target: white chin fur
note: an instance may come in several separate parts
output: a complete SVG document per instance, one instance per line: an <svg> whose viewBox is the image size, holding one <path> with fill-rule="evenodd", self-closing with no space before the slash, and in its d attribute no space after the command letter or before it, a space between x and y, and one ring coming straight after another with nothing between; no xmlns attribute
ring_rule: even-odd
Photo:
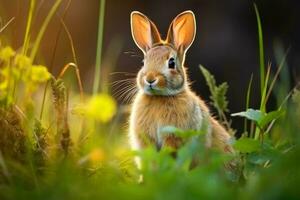
<svg viewBox="0 0 300 200"><path fill-rule="evenodd" d="M155 88L155 86L152 90L151 88L146 86L146 87L143 88L143 92L148 95L155 96L153 95L168 96L174 96L181 92L183 89L178 90L162 89Z"/></svg>

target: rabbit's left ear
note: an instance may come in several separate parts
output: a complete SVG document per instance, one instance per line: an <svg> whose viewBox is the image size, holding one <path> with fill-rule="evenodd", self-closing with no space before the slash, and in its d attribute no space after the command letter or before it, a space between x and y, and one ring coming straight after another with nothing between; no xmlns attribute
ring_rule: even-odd
<svg viewBox="0 0 300 200"><path fill-rule="evenodd" d="M153 46L153 44L161 42L161 38L159 33L154 23L143 14L137 11L133 11L131 14L131 30L133 38L137 46L142 50L144 54Z"/></svg>
<svg viewBox="0 0 300 200"><path fill-rule="evenodd" d="M194 13L191 11L185 11L178 15L172 22L169 28L167 36L167 42L173 44L178 51L186 52L186 50L190 47L194 40L196 33L196 23Z"/></svg>

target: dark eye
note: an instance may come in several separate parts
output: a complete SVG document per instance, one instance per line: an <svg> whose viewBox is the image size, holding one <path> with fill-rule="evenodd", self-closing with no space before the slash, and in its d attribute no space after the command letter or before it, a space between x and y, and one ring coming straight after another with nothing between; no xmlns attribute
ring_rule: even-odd
<svg viewBox="0 0 300 200"><path fill-rule="evenodd" d="M171 57L168 62L168 67L171 69L175 69L175 59L172 57Z"/></svg>

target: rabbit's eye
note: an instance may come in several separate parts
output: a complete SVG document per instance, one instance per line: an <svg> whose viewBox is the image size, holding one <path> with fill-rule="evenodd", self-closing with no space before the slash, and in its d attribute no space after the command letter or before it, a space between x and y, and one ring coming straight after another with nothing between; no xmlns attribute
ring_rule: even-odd
<svg viewBox="0 0 300 200"><path fill-rule="evenodd" d="M171 69L175 69L175 59L172 57L171 57L168 62L168 67Z"/></svg>

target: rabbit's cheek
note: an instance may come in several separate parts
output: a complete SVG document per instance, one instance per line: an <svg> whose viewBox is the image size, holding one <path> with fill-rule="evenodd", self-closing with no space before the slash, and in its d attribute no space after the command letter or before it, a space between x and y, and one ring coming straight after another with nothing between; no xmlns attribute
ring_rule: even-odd
<svg viewBox="0 0 300 200"><path fill-rule="evenodd" d="M171 76L170 82L169 80L170 86L168 86L172 89L177 90L182 88L183 86L184 80L183 82L183 77L179 74Z"/></svg>
<svg viewBox="0 0 300 200"><path fill-rule="evenodd" d="M158 88L165 88L166 86L166 81L164 77L163 76L159 76L158 79L158 83L157 84Z"/></svg>
<svg viewBox="0 0 300 200"><path fill-rule="evenodd" d="M139 88L143 88L144 87L144 83L143 78L144 75L142 71L140 71L137 76L137 84Z"/></svg>

